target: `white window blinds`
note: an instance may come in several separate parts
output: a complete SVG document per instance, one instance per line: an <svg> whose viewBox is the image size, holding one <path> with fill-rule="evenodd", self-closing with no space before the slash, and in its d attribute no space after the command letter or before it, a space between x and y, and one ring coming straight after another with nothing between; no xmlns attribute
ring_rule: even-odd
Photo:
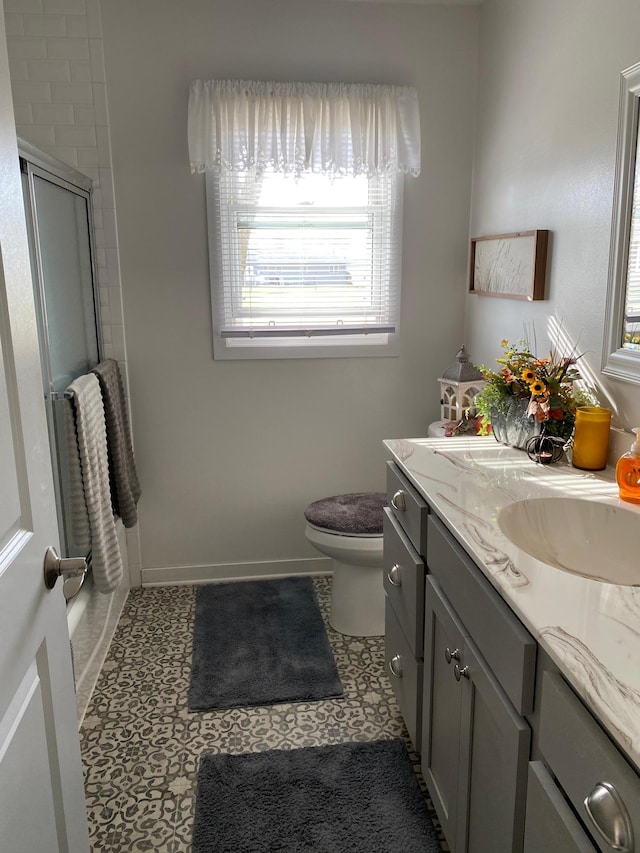
<svg viewBox="0 0 640 853"><path fill-rule="evenodd" d="M322 347L336 342L330 339L340 336L342 345L385 345L398 326L400 208L397 176L391 174L373 179L362 176L331 179L324 175L306 174L299 178L272 172L254 173L228 173L213 179L214 219L212 255L218 260L218 276L224 284L213 303L216 333L230 348L262 339L261 346L290 346L296 338Z"/></svg>

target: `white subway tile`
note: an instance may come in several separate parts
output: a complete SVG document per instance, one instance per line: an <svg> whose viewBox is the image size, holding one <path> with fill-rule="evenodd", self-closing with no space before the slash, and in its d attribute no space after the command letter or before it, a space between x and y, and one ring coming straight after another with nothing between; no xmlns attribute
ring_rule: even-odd
<svg viewBox="0 0 640 853"><path fill-rule="evenodd" d="M33 104L34 123L39 124L63 125L74 123L74 117L73 106L69 104Z"/></svg>
<svg viewBox="0 0 640 853"><path fill-rule="evenodd" d="M90 83L92 79L92 74L90 62L80 61L70 61L69 63L71 76L71 80L75 82L86 82Z"/></svg>
<svg viewBox="0 0 640 853"><path fill-rule="evenodd" d="M99 187L99 169L96 167L87 167L83 168L83 174L91 179L93 187L95 188Z"/></svg>
<svg viewBox="0 0 640 853"><path fill-rule="evenodd" d="M6 34L8 38L15 36L20 36L25 34L24 26L24 17L22 14L12 13L5 13L5 22Z"/></svg>
<svg viewBox="0 0 640 853"><path fill-rule="evenodd" d="M27 140L32 144L39 147L43 147L48 149L55 144L54 127L31 125L17 125L16 128L17 135Z"/></svg>
<svg viewBox="0 0 640 853"><path fill-rule="evenodd" d="M65 147L52 147L48 149L48 153L70 166L78 167L77 156L77 151L75 148Z"/></svg>
<svg viewBox="0 0 640 853"><path fill-rule="evenodd" d="M103 197L104 201L103 206L106 209L115 207L113 180L112 172L111 168L100 167L100 186L103 193Z"/></svg>
<svg viewBox="0 0 640 853"><path fill-rule="evenodd" d="M106 252L104 248L100 249L96 249L95 254L95 261L97 269L104 269L106 266ZM96 199L96 191L94 191L91 198Z"/></svg>
<svg viewBox="0 0 640 853"><path fill-rule="evenodd" d="M100 0L87 0L86 5L86 11L88 26L88 33L89 37L98 38L102 38L103 34L102 29L101 15Z"/></svg>
<svg viewBox="0 0 640 853"><path fill-rule="evenodd" d="M10 59L46 58L46 40L42 37L13 37L7 41L8 54Z"/></svg>
<svg viewBox="0 0 640 853"><path fill-rule="evenodd" d="M118 287L108 287L109 295L109 300L111 320L114 323L123 323L123 315L122 306L121 289Z"/></svg>
<svg viewBox="0 0 640 853"><path fill-rule="evenodd" d="M92 103L93 95L91 84L77 83L70 83L66 84L60 83L53 83L51 91L51 98L54 103L80 103L88 104Z"/></svg>
<svg viewBox="0 0 640 853"><path fill-rule="evenodd" d="M33 124L33 110L31 104L14 104L14 116L16 125Z"/></svg>
<svg viewBox="0 0 640 853"><path fill-rule="evenodd" d="M94 128L87 126L77 126L68 125L56 127L56 143L58 146L81 147L96 147L96 137Z"/></svg>
<svg viewBox="0 0 640 853"><path fill-rule="evenodd" d="M93 81L97 83L106 83L105 72L105 65L104 60L103 43L103 39L90 39L89 44L93 77Z"/></svg>
<svg viewBox="0 0 640 853"><path fill-rule="evenodd" d="M110 247L106 249L106 266L108 274L108 279L111 286L117 286L119 283L120 272L119 267L119 258L118 249L115 247Z"/></svg>
<svg viewBox="0 0 640 853"><path fill-rule="evenodd" d="M112 357L118 360L122 360L126 359L126 352L124 331L124 327L121 325L112 324L111 327L112 335L113 353L114 353Z"/></svg>
<svg viewBox="0 0 640 853"><path fill-rule="evenodd" d="M84 38L88 37L88 22L86 16L82 15L65 15L66 27L66 34L70 37L80 37Z"/></svg>
<svg viewBox="0 0 640 853"><path fill-rule="evenodd" d="M65 17L61 15L39 15L26 15L24 22L25 34L32 36L65 36L67 33Z"/></svg>
<svg viewBox="0 0 640 853"><path fill-rule="evenodd" d="M101 292L104 296L108 304L108 293L109 281L108 274L106 268L102 267L98 269L98 283L101 289Z"/></svg>
<svg viewBox="0 0 640 853"><path fill-rule="evenodd" d="M40 83L32 82L12 81L12 88L14 101L20 103L31 103L35 104L42 103L50 103L52 98L51 87L51 83Z"/></svg>
<svg viewBox="0 0 640 853"><path fill-rule="evenodd" d="M95 228L94 231L94 236L95 246L99 248L105 248L105 239L104 230Z"/></svg>
<svg viewBox="0 0 640 853"><path fill-rule="evenodd" d="M95 126L95 108L91 105L75 105L72 107L74 116L74 123L77 125L88 125Z"/></svg>
<svg viewBox="0 0 640 853"><path fill-rule="evenodd" d="M114 350L113 345L105 340L105 333L110 330L111 327L107 327L103 329L103 344L104 342L103 350L103 354L105 359L114 357Z"/></svg>
<svg viewBox="0 0 640 853"><path fill-rule="evenodd" d="M97 143L99 160L99 165L107 168L111 167L111 153L109 129L107 126L96 126Z"/></svg>
<svg viewBox="0 0 640 853"><path fill-rule="evenodd" d="M82 167L86 166L97 167L98 165L98 152L96 147L78 147L78 164Z"/></svg>
<svg viewBox="0 0 640 853"><path fill-rule="evenodd" d="M104 126L108 125L108 115L106 91L106 87L104 83L93 83L93 101L96 111L96 124L99 125Z"/></svg>
<svg viewBox="0 0 640 853"><path fill-rule="evenodd" d="M86 13L86 9L85 0L44 0L44 9L46 13L58 14L81 15Z"/></svg>
<svg viewBox="0 0 640 853"><path fill-rule="evenodd" d="M100 319L103 327L112 324L112 319L110 309L108 305L100 305Z"/></svg>
<svg viewBox="0 0 640 853"><path fill-rule="evenodd" d="M14 13L41 13L43 10L43 4L42 0L4 0L4 7L5 15L7 12Z"/></svg>
<svg viewBox="0 0 640 853"><path fill-rule="evenodd" d="M58 59L89 60L90 56L89 51L89 40L85 38L56 38L52 37L46 39L47 52L48 58Z"/></svg>
<svg viewBox="0 0 640 853"><path fill-rule="evenodd" d="M118 246L115 211L113 208L108 208L103 211L104 237L104 244L106 248L112 248Z"/></svg>
<svg viewBox="0 0 640 853"><path fill-rule="evenodd" d="M109 295L107 286L99 286L98 290L98 294L99 298L100 308L108 308L109 304ZM108 338L111 342L111 335L109 334Z"/></svg>
<svg viewBox="0 0 640 853"><path fill-rule="evenodd" d="M94 207L93 214L93 222L94 228L103 228L103 213L102 209Z"/></svg>
<svg viewBox="0 0 640 853"><path fill-rule="evenodd" d="M64 82L71 80L70 73L69 62L62 60L29 60L27 63L28 67L29 79L35 81Z"/></svg>
<svg viewBox="0 0 640 853"><path fill-rule="evenodd" d="M27 60L21 59L19 60L9 60L10 76L12 83L16 81L28 81L29 79Z"/></svg>

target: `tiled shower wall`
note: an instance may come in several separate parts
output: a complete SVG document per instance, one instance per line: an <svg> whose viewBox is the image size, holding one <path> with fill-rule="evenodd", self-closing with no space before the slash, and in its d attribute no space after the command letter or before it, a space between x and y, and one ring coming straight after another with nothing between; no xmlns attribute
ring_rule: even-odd
<svg viewBox="0 0 640 853"><path fill-rule="evenodd" d="M4 0L5 20L17 134L38 148L90 177L94 185L93 202L97 273L105 357L115 358L119 363L125 382L128 387L112 168L100 8L100 0ZM134 586L139 577L140 561L137 536L127 531L128 560Z"/></svg>

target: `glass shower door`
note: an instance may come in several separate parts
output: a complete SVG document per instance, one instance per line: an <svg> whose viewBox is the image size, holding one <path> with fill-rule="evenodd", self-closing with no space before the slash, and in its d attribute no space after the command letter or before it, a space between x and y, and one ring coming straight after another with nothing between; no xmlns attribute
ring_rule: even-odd
<svg viewBox="0 0 640 853"><path fill-rule="evenodd" d="M70 515L68 457L65 432L64 393L69 384L97 364L100 357L98 310L95 293L91 235L90 192L88 179L78 175L78 186L23 159L23 185L30 238L31 261L38 315L44 391L46 402L63 556L87 555L74 543Z"/></svg>

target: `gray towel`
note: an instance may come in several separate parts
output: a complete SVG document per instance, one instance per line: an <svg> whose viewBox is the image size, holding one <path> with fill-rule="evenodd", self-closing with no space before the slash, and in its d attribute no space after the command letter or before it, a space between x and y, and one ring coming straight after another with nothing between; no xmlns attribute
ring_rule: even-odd
<svg viewBox="0 0 640 853"><path fill-rule="evenodd" d="M91 537L93 575L96 587L101 592L108 593L118 586L123 576L123 567L111 503L104 408L99 383L96 376L89 374L77 378L67 389L72 395L85 501L88 514Z"/></svg>
<svg viewBox="0 0 640 853"><path fill-rule="evenodd" d="M124 388L118 364L114 359L107 359L96 366L92 371L98 378L104 402L112 502L114 513L120 517L125 527L130 528L137 524L137 505L141 492L136 470Z"/></svg>

